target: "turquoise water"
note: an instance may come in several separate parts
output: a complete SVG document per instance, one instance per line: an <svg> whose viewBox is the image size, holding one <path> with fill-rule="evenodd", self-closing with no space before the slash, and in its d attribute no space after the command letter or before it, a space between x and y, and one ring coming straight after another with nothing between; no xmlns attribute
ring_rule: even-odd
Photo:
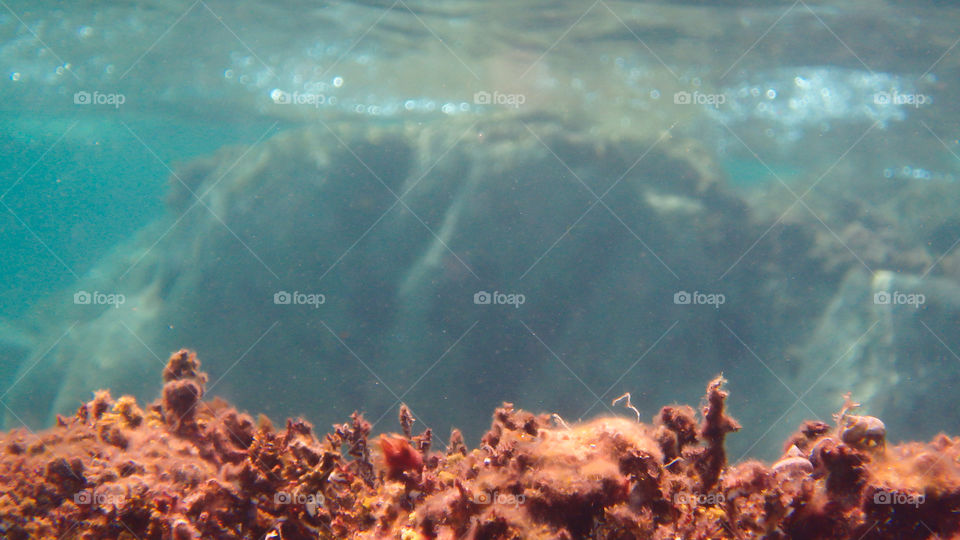
<svg viewBox="0 0 960 540"><path fill-rule="evenodd" d="M762 187L772 182L775 176L784 179L791 179L801 174L803 170L798 167L787 164L779 164L759 163L753 160L744 160L732 160L722 163L723 169L730 180L731 185L744 190Z"/></svg>
<svg viewBox="0 0 960 540"><path fill-rule="evenodd" d="M175 129L164 116L152 118L92 115L61 115L25 114L21 111L9 111L2 121L4 166L0 178L4 191L3 203L9 207L3 218L2 249L7 263L1 276L3 296L1 317L17 317L38 298L68 286L93 267L105 253L161 213L171 164L207 154L225 145L254 142L268 125L247 122L233 125L213 125L190 118L178 119ZM136 137L149 141L150 151L146 151Z"/></svg>
<svg viewBox="0 0 960 540"><path fill-rule="evenodd" d="M950 404L960 375L960 336L951 324L960 312L958 99L957 10L951 6L902 2L718 3L604 2L289 3L144 1L112 3L9 2L0 14L0 391L5 427L43 428L103 386L148 401L156 398L163 359L179 347L195 348L216 383L211 390L253 413L305 416L322 430L358 409L390 432L401 401L440 436L460 425L474 444L502 400L575 420L601 414L634 414L610 403L629 390L645 421L673 400L696 404L708 379L721 371L730 381L732 410L745 426L730 442L735 456L778 456L780 442L804 419L831 420L847 391L885 421L893 439L925 438L960 421ZM910 420L918 409L933 411L922 421Z"/></svg>

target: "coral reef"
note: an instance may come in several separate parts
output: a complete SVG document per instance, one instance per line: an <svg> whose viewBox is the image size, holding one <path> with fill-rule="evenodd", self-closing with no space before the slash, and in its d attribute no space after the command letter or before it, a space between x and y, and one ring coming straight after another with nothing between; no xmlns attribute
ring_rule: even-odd
<svg viewBox="0 0 960 540"><path fill-rule="evenodd" d="M459 431L454 430L445 451L432 451L433 433L413 434L413 414L403 405L398 416L403 434L383 434L371 442L371 425L358 413L320 438L304 420L290 420L279 431L264 417L257 421L219 399L202 401L206 380L194 353L183 349L172 355L164 373L163 397L142 410L128 395L115 400L101 390L71 418L59 418L56 427L34 435L20 428L0 435L0 531L4 538L280 539L333 538L470 539L605 538L960 538L960 438L941 435L928 443L886 444L886 429L880 419L850 413L858 406L847 398L833 425L807 421L786 443L783 457L770 466L755 460L729 466L724 449L725 436L740 427L725 411L726 394L720 376L709 383L699 421L691 406L665 406L650 425L612 416L570 426L559 417L516 410L508 402L494 412L492 425L476 449L468 450Z"/></svg>

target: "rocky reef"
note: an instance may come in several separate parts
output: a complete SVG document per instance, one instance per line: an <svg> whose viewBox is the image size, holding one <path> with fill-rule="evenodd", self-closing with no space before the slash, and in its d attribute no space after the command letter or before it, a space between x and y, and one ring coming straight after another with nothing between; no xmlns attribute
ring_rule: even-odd
<svg viewBox="0 0 960 540"><path fill-rule="evenodd" d="M648 425L629 418L607 417L570 425L557 415L531 414L506 403L494 412L492 424L478 448L468 450L459 431L453 431L447 444L440 443L429 429L414 435L414 416L405 405L399 411L400 434L371 435L371 425L359 412L321 437L303 419L289 420L278 430L264 417L256 420L220 399L203 400L207 380L193 351L180 350L167 361L161 398L142 409L131 396L114 399L103 390L69 418L58 418L56 427L34 434L20 428L0 435L0 532L6 538L278 539L333 538L531 538L960 538L960 438L941 435L926 443L887 444L885 427L878 418L853 414L856 404L847 399L832 424L807 422L785 443L783 456L771 465L757 461L728 465L724 447L726 435L741 428L725 411L727 396L721 376L710 382L699 414L690 406L665 406Z"/></svg>
<svg viewBox="0 0 960 540"><path fill-rule="evenodd" d="M284 131L250 146L233 147L172 167L166 211L69 288L40 299L20 321L0 321L0 384L6 388L0 428L42 428L71 413L99 387L148 401L160 390L153 373L167 352L185 346L202 351L217 392L237 407L278 418L302 416L317 425L331 425L361 407L375 423L395 413L400 397L439 433L458 427L468 440L478 440L488 427L488 413L504 401L585 419L628 390L643 416L653 415L663 403L697 400L702 382L723 371L733 392L750 399L730 404L745 434L728 442L730 454L775 459L781 441L805 419L829 420L837 397L850 390L902 440L930 440L938 426L910 418L916 408L943 425L960 424L960 412L945 395L960 382L960 340L952 325L960 314L960 254L956 248L960 191L949 181L884 178L882 162L850 158L832 168L829 181L816 173L751 191L735 187L739 181L708 147L678 133L639 130L626 136L598 129L594 124L545 115L434 123L345 121ZM261 388L284 389L263 400ZM810 211L793 197L806 192ZM884 142L878 130L864 146Z"/></svg>
<svg viewBox="0 0 960 540"><path fill-rule="evenodd" d="M662 380L706 380L720 370L728 374L733 388L757 367L720 320L780 372L775 356L797 340L799 313L818 309L807 289L824 281L821 273L794 268L797 249L784 240L775 246L789 251L789 259L768 256L764 245L751 251L765 266L735 261L768 226L753 224L742 201L722 184L717 167L698 144L678 137L617 139L548 118L421 126L355 123L286 131L248 148L230 148L175 168L165 216L107 258L73 290L46 300L29 318L38 329L32 344L0 343L0 363L9 366L4 427L51 425L57 414L68 415L101 386L146 402L160 390L152 374L167 352L185 346L205 352L205 366L221 394L238 407L273 417L303 416L319 426L339 422L360 406L374 419L393 412L398 396L426 417L426 423L445 432L455 425L474 441L487 429L489 412L505 400L578 419L641 383L641 374L653 365ZM679 392L664 383L634 395L636 407L651 415L665 401L697 399L699 383ZM723 293L724 306L674 304L679 290ZM126 300L116 307L73 303L76 292L114 291ZM477 303L475 294L523 294L524 304ZM755 284L794 272L803 277L775 287L776 300ZM806 301L783 316L793 325L780 325L780 307L795 290ZM316 394L351 396L317 404ZM261 400L262 387L284 388ZM440 401L449 404L439 415L429 412ZM749 425L756 425L746 410L736 412ZM625 375L626 368L642 355L645 360ZM474 402L461 405L460 395L472 395ZM731 266L728 282L715 282Z"/></svg>

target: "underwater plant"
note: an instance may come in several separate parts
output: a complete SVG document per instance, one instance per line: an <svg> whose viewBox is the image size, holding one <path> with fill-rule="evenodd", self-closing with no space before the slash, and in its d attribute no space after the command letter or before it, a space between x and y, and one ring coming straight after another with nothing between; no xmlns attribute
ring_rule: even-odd
<svg viewBox="0 0 960 540"><path fill-rule="evenodd" d="M887 445L882 421L848 413L857 406L847 396L834 428L818 420L807 422L787 441L783 457L771 465L754 460L728 465L723 440L740 425L724 411L727 397L722 376L710 381L699 417L689 405L665 406L650 424L619 417L605 417L570 425L555 415L529 413L506 403L494 412L492 424L478 448L468 449L458 429L453 431L445 451L432 451L432 430L413 434L414 414L403 404L398 415L403 434L382 434L371 448L371 424L358 413L320 438L304 420L291 419L278 431L265 416L256 421L218 398L202 401L207 380L193 351L174 352L163 372L163 397L143 409L129 395L115 400L101 390L71 418L60 417L54 428L35 434L19 428L0 435L0 528L5 538L281 539L343 538L470 539L782 538L960 538L960 438L941 435L930 442Z"/></svg>

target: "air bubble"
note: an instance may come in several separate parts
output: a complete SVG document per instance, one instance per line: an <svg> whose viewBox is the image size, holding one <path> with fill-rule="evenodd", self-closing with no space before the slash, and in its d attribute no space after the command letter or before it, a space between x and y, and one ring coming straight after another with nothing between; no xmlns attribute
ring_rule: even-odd
<svg viewBox="0 0 960 540"><path fill-rule="evenodd" d="M338 76L334 78L332 82L333 82L334 87L338 88L342 87L343 83L344 83L343 78Z"/></svg>

